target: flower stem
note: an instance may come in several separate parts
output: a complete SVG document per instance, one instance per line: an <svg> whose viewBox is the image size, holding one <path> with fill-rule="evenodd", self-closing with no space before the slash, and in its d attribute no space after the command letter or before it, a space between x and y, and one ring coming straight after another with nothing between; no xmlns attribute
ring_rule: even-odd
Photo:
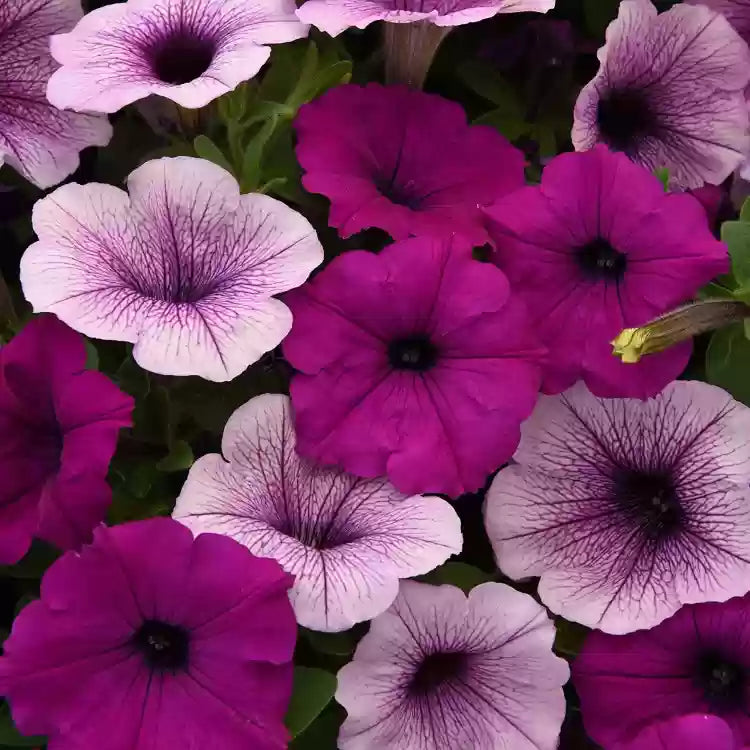
<svg viewBox="0 0 750 750"><path fill-rule="evenodd" d="M420 21L413 23L384 23L385 79L388 84L405 84L414 88L421 89L436 53L442 41L450 30L450 27L439 27L427 21Z"/></svg>

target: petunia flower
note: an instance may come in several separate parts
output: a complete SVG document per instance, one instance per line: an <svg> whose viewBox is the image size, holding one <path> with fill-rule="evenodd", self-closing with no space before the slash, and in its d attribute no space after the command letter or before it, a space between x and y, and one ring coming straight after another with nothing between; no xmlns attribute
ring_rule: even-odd
<svg viewBox="0 0 750 750"><path fill-rule="evenodd" d="M171 519L158 518L96 530L92 544L55 562L42 578L40 599L26 606L16 619L0 660L0 689L10 705L15 725L26 735L49 735L49 750L104 748L111 750L163 750L181 748L220 748L224 750L280 750L287 747L288 734L282 722L292 689L292 659L297 629L287 592L292 580L275 561L257 558L230 538L206 533L194 541L189 530Z"/></svg>
<svg viewBox="0 0 750 750"><path fill-rule="evenodd" d="M81 0L0 0L0 37L2 41L2 56L0 60L0 164L6 163L40 188L47 188L59 182L77 169L81 150L90 146L105 146L111 138L112 129L106 117L58 111L46 99L46 88L49 77L57 67L49 52L50 36L71 29L82 16Z"/></svg>
<svg viewBox="0 0 750 750"><path fill-rule="evenodd" d="M239 408L228 421L222 441L222 455L205 455L192 467L172 515L196 533L217 532L233 537L256 555L274 558L296 579L290 597L299 623L319 631L341 631L384 612L397 596L399 579L427 573L461 550L462 538L459 517L448 503L437 497L405 497L383 479L365 480L307 461L296 454L292 415L288 396L267 394L255 398Z"/></svg>
<svg viewBox="0 0 750 750"><path fill-rule="evenodd" d="M440 44L452 27L479 21L500 14L529 11L546 12L554 7L556 0L427 0L312 0L307 0L296 12L300 19L333 36L353 27L362 29L377 21L385 21L385 56L386 78L388 82L407 83L420 88Z"/></svg>
<svg viewBox="0 0 750 750"><path fill-rule="evenodd" d="M537 396L542 352L530 327L524 306L513 297L504 274L492 266L472 260L465 246L429 238L415 238L390 245L378 254L355 250L339 256L310 282L284 298L294 314L294 325L282 348L288 361L298 371L291 384L298 450L305 456L364 477L387 476L405 494L429 492L456 496L482 487L488 474L510 458L518 443L520 423L531 413Z"/></svg>
<svg viewBox="0 0 750 750"><path fill-rule="evenodd" d="M324 194L331 202L329 222L343 238L370 227L379 227L398 240L414 235L463 236L477 246L488 242L479 208L524 185L524 156L493 128L467 125L465 112L455 102L401 86L384 87L374 83L363 87L352 85L339 86L301 108L294 124L297 135L297 157L305 173L302 182L307 191Z"/></svg>
<svg viewBox="0 0 750 750"><path fill-rule="evenodd" d="M747 43L750 39L750 2L747 0L682 0L689 5L703 5L721 14L728 19L732 25Z"/></svg>
<svg viewBox="0 0 750 750"><path fill-rule="evenodd" d="M730 727L722 718L708 714L689 714L650 724L636 735L634 739L612 746L610 750L673 750L677 748L681 750L742 750L742 746L737 743Z"/></svg>
<svg viewBox="0 0 750 750"><path fill-rule="evenodd" d="M650 170L667 167L673 185L682 188L700 187L704 182L719 184L741 163L750 146L747 108L743 91L750 80L750 50L726 19L703 5L678 4L660 15L649 0L625 0L619 4L619 16L608 26L605 46L599 50L600 69L596 77L583 88L576 103L572 139L576 150L585 150L602 141Z"/></svg>
<svg viewBox="0 0 750 750"><path fill-rule="evenodd" d="M58 108L110 113L150 95L165 97L186 108L199 108L253 77L270 57L270 44L287 42L307 36L308 28L297 20L294 0L130 0L102 7L87 14L71 32L54 36L51 41L52 56L63 66L51 76L47 90L49 101Z"/></svg>
<svg viewBox="0 0 750 750"><path fill-rule="evenodd" d="M92 529L103 520L111 499L111 491L106 481L110 461L115 449L120 428L130 426L133 400L101 373L85 370L86 352L83 339L53 316L45 315L33 319L7 344L0 348L0 564L12 564L22 559L34 536L63 549L75 548L91 539Z"/></svg>
<svg viewBox="0 0 750 750"><path fill-rule="evenodd" d="M597 400L581 383L563 395L542 397L532 417L522 426L522 439L512 465L500 471L489 489L485 513L486 528L501 569L514 579L540 575L539 596L551 610L570 620L616 634L654 626L688 603L724 600L747 592L750 568L750 410L720 389L701 382L677 381L647 403L633 399Z"/></svg>
<svg viewBox="0 0 750 750"><path fill-rule="evenodd" d="M484 583L471 590L467 597L459 588L404 581L393 607L372 621L369 633L360 641L352 661L339 671L336 699L348 712L340 731L338 746L343 750L366 750L397 747L401 750L429 750L436 748L551 750L555 749L566 707L561 687L568 680L568 665L551 651L555 630L544 609L529 596L500 583Z"/></svg>
<svg viewBox="0 0 750 750"><path fill-rule="evenodd" d="M736 745L728 744L726 733L716 720L704 728L706 743L696 746L695 750L737 750L750 745L750 651L747 646L750 639L750 599L743 597L720 603L709 603L687 606L653 629L615 636L594 631L589 634L573 666L573 682L580 698L584 724L590 737L604 747L616 750L692 750L692 746L684 743L686 733L698 738L698 718L677 720L692 714L710 714L724 721L731 729ZM654 725L670 742L663 744L628 744Z"/></svg>
<svg viewBox="0 0 750 750"><path fill-rule="evenodd" d="M612 342L624 328L637 327L686 301L715 276L729 270L727 248L712 236L702 205L689 194L666 194L658 178L601 144L589 152L564 154L553 159L543 172L541 185L526 187L502 199L487 210L488 227L496 248L495 261L506 273L514 289L528 305L541 338L550 351L543 384L545 393L560 393L581 378L599 396L651 397L683 371L691 354L690 341L636 364L624 364L613 355Z"/></svg>
<svg viewBox="0 0 750 750"><path fill-rule="evenodd" d="M241 195L232 175L207 160L181 157L148 161L128 177L129 193L105 184L67 184L35 204L32 223L40 240L28 248L20 263L23 292L36 311L52 311L75 329L95 338L132 342L134 359L146 370L170 375L196 375L218 381L233 379L263 354L278 345L291 327L291 315L286 306L272 296L301 284L324 255L310 222L281 202L260 194Z"/></svg>

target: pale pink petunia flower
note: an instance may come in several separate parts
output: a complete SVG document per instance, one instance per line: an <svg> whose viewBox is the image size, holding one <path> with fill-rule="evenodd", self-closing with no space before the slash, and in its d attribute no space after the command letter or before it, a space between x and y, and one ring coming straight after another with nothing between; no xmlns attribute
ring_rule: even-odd
<svg viewBox="0 0 750 750"><path fill-rule="evenodd" d="M51 41L52 55L63 66L50 79L47 92L50 101L58 108L111 113L152 94L168 98L185 108L200 108L255 75L270 56L270 44L289 42L306 36L309 29L296 18L294 0L129 0L92 11L69 33L57 35Z"/></svg>
<svg viewBox="0 0 750 750"><path fill-rule="evenodd" d="M724 600L746 593L750 559L750 409L716 387L699 381L676 381L651 400L595 398L581 383L559 396L542 396L531 418L522 426L522 438L512 464L499 472L488 491L485 513L486 528L501 570L515 580L540 575L539 596L548 608L567 619L617 635L655 626L687 604Z"/></svg>
<svg viewBox="0 0 750 750"><path fill-rule="evenodd" d="M202 457L191 469L172 515L196 533L213 532L233 537L257 555L275 559L296 578L290 596L299 623L319 631L343 630L380 614L388 608L397 595L399 579L427 573L461 550L462 538L459 518L450 505L439 497L404 496L384 479L367 480L306 460L295 453L296 441L288 396L267 393L244 404L229 419L222 438L222 455L213 454Z"/></svg>
<svg viewBox="0 0 750 750"><path fill-rule="evenodd" d="M67 184L35 204L32 221L39 240L28 248L21 261L21 280L25 296L37 312L52 311L71 327L91 337L134 343L133 358L145 369L162 374L197 375L215 381L231 380L281 342L292 326L290 309L272 296L299 286L323 259L323 250L308 220L279 201L260 194L240 195L237 183L229 173L206 160L180 157L149 161L128 176L129 193L106 184Z"/></svg>
<svg viewBox="0 0 750 750"><path fill-rule="evenodd" d="M467 597L459 588L404 581L393 607L372 621L369 633L360 641L352 661L339 671L336 699L348 712L339 734L338 747L342 750L435 750L555 750L566 707L562 689L569 676L568 665L551 651L555 630L545 610L531 597L500 583L484 583L471 590Z"/></svg>
<svg viewBox="0 0 750 750"><path fill-rule="evenodd" d="M704 183L721 184L743 160L750 146L750 135L744 90L750 80L750 49L723 16L702 5L678 4L660 15L650 0L624 0L619 7L619 16L608 26L605 45L599 50L600 70L581 92L575 106L572 140L576 150L588 150L598 141L625 153L633 160L649 169L667 168L673 187L698 188Z"/></svg>
<svg viewBox="0 0 750 750"><path fill-rule="evenodd" d="M0 164L6 163L40 188L48 188L60 182L78 168L80 151L89 146L105 146L111 138L112 129L106 118L98 115L61 112L47 101L46 88L49 77L57 67L49 52L50 36L70 30L82 16L80 0L0 0L0 37L2 41L2 54L0 58Z"/></svg>

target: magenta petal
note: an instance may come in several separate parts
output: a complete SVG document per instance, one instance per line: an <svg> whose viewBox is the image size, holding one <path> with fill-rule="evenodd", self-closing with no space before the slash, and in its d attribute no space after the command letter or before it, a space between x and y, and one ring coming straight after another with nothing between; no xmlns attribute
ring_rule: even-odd
<svg viewBox="0 0 750 750"><path fill-rule="evenodd" d="M298 158L305 173L302 181L307 190L325 195L331 202L329 221L345 238L367 227L381 227L397 240L411 235L449 237L456 234L479 246L487 241L480 208L524 184L524 157L495 131L485 126L469 126L461 106L440 97L403 87L372 84L363 87L353 85L339 86L301 108L295 122Z"/></svg>
<svg viewBox="0 0 750 750"><path fill-rule="evenodd" d="M685 750L742 750L736 742L730 727L721 719L715 716L703 714L690 714L651 725L638 734L633 741L617 745L613 750L670 750L676 747Z"/></svg>

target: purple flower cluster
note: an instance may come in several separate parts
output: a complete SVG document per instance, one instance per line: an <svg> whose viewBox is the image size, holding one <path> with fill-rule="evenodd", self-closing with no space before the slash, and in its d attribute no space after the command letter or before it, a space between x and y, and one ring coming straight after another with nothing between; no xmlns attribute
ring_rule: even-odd
<svg viewBox="0 0 750 750"><path fill-rule="evenodd" d="M460 104L410 86L345 83L273 115L286 120L305 191L327 198L322 216L255 191L217 163L188 155L147 159L128 176L126 189L98 182L65 184L37 199L32 216L35 237L20 261L20 287L36 314L0 348L0 564L13 565L42 542L61 552L42 577L39 597L20 611L0 655L0 690L21 733L47 736L49 750L281 749L292 739L283 721L291 698L297 626L325 634L368 628L337 675L336 701L347 711L337 738L341 750L556 750L566 710L565 686L572 669L553 647L561 618L590 629L572 672L586 730L606 750L739 750L750 745L750 408L713 385L681 378L693 353L690 341L627 365L611 354L614 338L694 299L703 286L731 270L727 247L715 237L701 201L746 161L749 150L750 0L688 0L660 14L650 0L623 0L598 53L600 68L575 102L571 150L546 161L539 181L527 180L525 154L490 125L471 124ZM105 115L144 99L200 109L262 72L274 45L306 37L309 23L332 35L378 22L447 28L511 12L552 10L555 0L309 0L298 9L291 0L126 0L83 14L76 0L0 0L0 156L37 187L51 188L75 171L82 148L106 145L113 131ZM274 349L292 372L284 394L246 389L212 449L193 463L168 517L105 525L113 496L108 476L122 430L133 426L134 399L88 361L85 337L115 343L165 391L179 378L232 381ZM483 525L497 564L494 580L464 589L420 580L464 549L459 497L485 488ZM326 253L316 231L325 223L356 248ZM381 229L391 241L375 253L364 236ZM508 585L534 579L535 597ZM670 192L653 172L664 167Z"/></svg>

